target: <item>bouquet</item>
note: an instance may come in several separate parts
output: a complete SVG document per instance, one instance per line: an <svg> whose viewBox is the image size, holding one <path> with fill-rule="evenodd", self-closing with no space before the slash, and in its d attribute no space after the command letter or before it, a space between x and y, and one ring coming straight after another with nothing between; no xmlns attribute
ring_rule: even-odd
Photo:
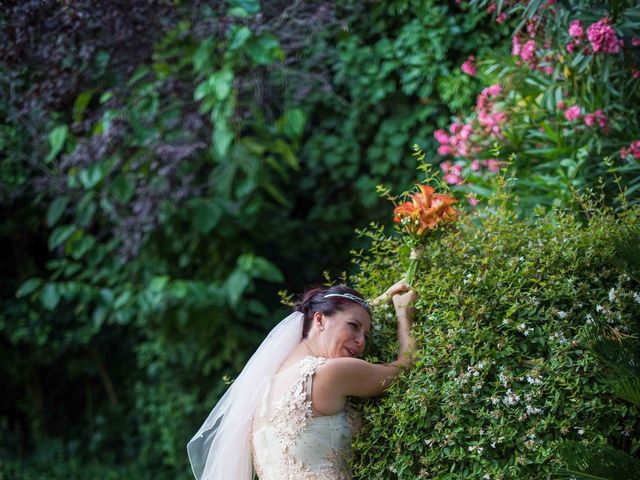
<svg viewBox="0 0 640 480"><path fill-rule="evenodd" d="M427 185L417 184L419 192L408 195L410 200L396 206L394 210L394 221L405 234L403 239L410 248L410 263L404 279L408 285L412 285L419 264L424 254L427 241L444 230L444 227L454 224L459 219L459 211L452 206L457 200L451 195L436 193L433 187Z"/></svg>

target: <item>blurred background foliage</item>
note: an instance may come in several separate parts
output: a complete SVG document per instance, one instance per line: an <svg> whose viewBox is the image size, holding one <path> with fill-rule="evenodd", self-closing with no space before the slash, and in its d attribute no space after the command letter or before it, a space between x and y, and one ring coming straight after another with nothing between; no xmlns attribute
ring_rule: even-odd
<svg viewBox="0 0 640 480"><path fill-rule="evenodd" d="M603 172L615 171L621 185L635 188L637 160L630 154L623 169L604 165L601 158L638 138L637 103L638 82L622 75L636 66L634 54L578 66L579 78L562 78L560 86L517 63L511 54L513 31L537 9L531 7L499 18L507 3L417 1L361 2L229 0L225 2L140 1L5 1L0 15L0 191L2 263L0 326L3 397L0 403L0 478L190 478L185 445L213 404L267 331L284 315L278 291L296 292L349 269L350 252L368 248L370 240L353 232L373 222L389 223L391 207L375 193L380 183L400 192L415 182L416 168L455 162L466 182L452 184L452 190L488 198L497 187L496 175L472 170L471 159L432 155L416 163L409 146L416 143L429 153L439 148L434 132L474 113L482 88L496 81L513 86L508 97L520 110L505 139L478 138L477 158L508 163L527 188L516 190L526 208L537 203L577 207L568 189L596 187ZM591 136L562 126L563 117L546 130L539 119L557 113L558 89L566 96L599 92L588 108L616 112L616 135ZM544 24L550 38L559 38L571 13L589 17L593 2L568 2L554 23ZM638 35L637 16L624 2L611 2L625 19L625 39ZM478 59L480 74L470 76L459 67L471 55ZM531 152L526 140L539 149L561 142L560 152ZM573 168L587 156L596 170ZM545 158L544 175L530 166ZM620 203L606 187L607 201ZM603 83L604 70L617 73Z"/></svg>

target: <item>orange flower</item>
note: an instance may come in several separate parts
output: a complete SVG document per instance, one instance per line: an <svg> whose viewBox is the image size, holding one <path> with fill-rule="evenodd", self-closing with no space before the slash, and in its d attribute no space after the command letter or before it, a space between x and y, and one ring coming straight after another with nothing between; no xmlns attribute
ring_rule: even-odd
<svg viewBox="0 0 640 480"><path fill-rule="evenodd" d="M433 187L425 185L417 185L420 190L418 193L409 195L411 201L406 202L398 206L394 209L394 222L403 224L408 232L413 234L422 235L429 231L435 229L440 223L448 223L455 222L458 218L459 212L451 205L457 201L454 197L444 194L436 194Z"/></svg>

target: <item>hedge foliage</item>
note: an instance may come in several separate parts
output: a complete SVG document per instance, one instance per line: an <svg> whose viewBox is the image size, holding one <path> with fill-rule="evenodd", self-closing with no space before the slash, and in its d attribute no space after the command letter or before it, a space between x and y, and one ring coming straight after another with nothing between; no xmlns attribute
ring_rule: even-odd
<svg viewBox="0 0 640 480"><path fill-rule="evenodd" d="M356 440L355 478L368 479L465 478L508 479L543 479L559 468L558 445L569 438L587 444L609 444L637 454L640 444L640 410L617 397L600 380L603 370L590 346L596 333L617 339L640 334L640 286L614 267L612 240L624 225L638 224L637 209L619 218L607 209L590 209L586 218L558 210L526 220L515 218L510 198L506 196L479 214L465 216L457 231L432 244L414 284L419 294L414 330L420 346L416 364L386 395L363 404L365 427ZM399 239L374 226L363 232L374 242L370 253L356 258L363 272L357 278L358 287L372 294L402 275L408 255ZM393 352L388 340L395 336L392 311L381 308L377 313L371 355L387 359Z"/></svg>

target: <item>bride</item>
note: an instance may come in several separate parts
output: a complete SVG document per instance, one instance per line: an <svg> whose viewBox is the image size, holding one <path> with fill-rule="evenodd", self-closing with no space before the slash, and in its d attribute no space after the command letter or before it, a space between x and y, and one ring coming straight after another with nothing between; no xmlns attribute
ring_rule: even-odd
<svg viewBox="0 0 640 480"><path fill-rule="evenodd" d="M284 319L272 330L187 446L190 461L196 480L252 480L256 472L260 480L346 480L351 479L348 466L351 438L354 433L357 414L345 404L348 396L366 397L380 395L390 386L404 368L412 365L415 342L410 333L411 322L416 293L403 282L397 282L380 299L393 301L398 322L398 338L400 350L397 360L388 364L373 364L358 358L363 352L371 326L371 311L369 305L359 292L343 285L309 290L296 306L295 312Z"/></svg>

